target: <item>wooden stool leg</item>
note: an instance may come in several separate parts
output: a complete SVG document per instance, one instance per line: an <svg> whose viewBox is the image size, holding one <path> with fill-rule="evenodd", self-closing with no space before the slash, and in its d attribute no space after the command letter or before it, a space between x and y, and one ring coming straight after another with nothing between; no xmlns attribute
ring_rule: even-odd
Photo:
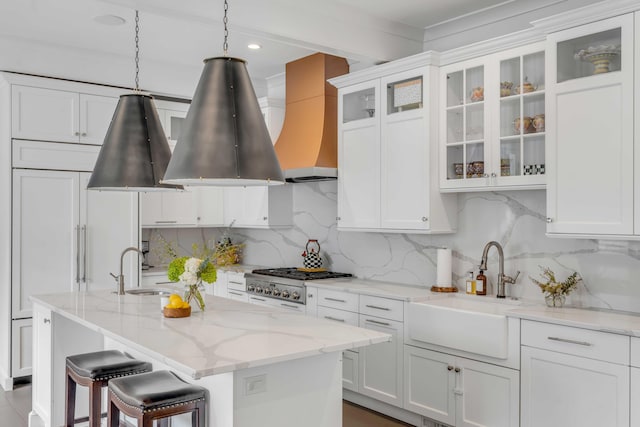
<svg viewBox="0 0 640 427"><path fill-rule="evenodd" d="M71 378L68 367L66 370L66 403L65 401L66 409L66 427L74 427L75 409L76 385L76 382Z"/></svg>
<svg viewBox="0 0 640 427"><path fill-rule="evenodd" d="M109 398L107 416L107 427L119 427L119 423L120 413L119 408L115 404L112 399L111 393L109 391Z"/></svg>
<svg viewBox="0 0 640 427"><path fill-rule="evenodd" d="M89 386L89 402L90 406L89 411L89 427L100 427L101 415L101 394L102 386L101 382L97 381L93 381Z"/></svg>

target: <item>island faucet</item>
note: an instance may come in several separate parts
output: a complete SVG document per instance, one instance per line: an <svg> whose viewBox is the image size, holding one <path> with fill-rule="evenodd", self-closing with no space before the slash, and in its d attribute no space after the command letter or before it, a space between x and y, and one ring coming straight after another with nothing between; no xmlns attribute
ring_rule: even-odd
<svg viewBox="0 0 640 427"><path fill-rule="evenodd" d="M123 263L123 259L125 254L130 251L135 251L142 255L143 253L141 250L135 247L129 247L125 249L121 252L120 263L120 274L117 276L112 273L109 273L116 281L118 284L118 295L125 295L124 287L125 283L124 284Z"/></svg>
<svg viewBox="0 0 640 427"><path fill-rule="evenodd" d="M496 298L505 298L505 283L511 284L515 283L521 271L517 271L515 278L513 278L504 274L504 255L502 246L498 242L494 241L491 241L485 245L482 256L481 263L479 267L480 270L487 270L487 258L488 252L491 246L495 246L498 252L499 258L499 269L498 278L497 293Z"/></svg>

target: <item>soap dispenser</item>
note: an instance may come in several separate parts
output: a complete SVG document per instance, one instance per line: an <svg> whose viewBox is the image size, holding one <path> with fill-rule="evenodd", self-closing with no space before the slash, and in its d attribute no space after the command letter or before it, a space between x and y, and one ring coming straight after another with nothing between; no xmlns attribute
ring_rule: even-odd
<svg viewBox="0 0 640 427"><path fill-rule="evenodd" d="M473 276L473 271L469 271L469 276L466 281L466 293L471 295L476 294L476 282Z"/></svg>
<svg viewBox="0 0 640 427"><path fill-rule="evenodd" d="M486 295L487 293L487 279L482 269L479 269L479 273L476 277L476 295Z"/></svg>

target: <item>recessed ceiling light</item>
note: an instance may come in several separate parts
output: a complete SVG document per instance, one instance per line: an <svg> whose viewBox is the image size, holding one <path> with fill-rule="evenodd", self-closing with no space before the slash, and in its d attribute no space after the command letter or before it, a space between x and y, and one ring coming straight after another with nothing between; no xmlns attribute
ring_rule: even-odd
<svg viewBox="0 0 640 427"><path fill-rule="evenodd" d="M261 45L254 43L252 43L247 46L248 48L253 50L257 50L261 48Z"/></svg>
<svg viewBox="0 0 640 427"><path fill-rule="evenodd" d="M98 16L94 17L94 21L95 21L101 24L111 26L123 25L126 21L125 19L119 16L115 15L100 15L102 16Z"/></svg>

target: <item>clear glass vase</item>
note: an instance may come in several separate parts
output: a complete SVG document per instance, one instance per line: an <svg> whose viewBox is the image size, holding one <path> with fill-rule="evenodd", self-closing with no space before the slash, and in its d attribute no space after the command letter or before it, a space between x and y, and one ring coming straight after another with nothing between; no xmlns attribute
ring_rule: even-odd
<svg viewBox="0 0 640 427"><path fill-rule="evenodd" d="M561 294L545 294L545 302L548 307L563 307L565 303L566 297L565 295Z"/></svg>
<svg viewBox="0 0 640 427"><path fill-rule="evenodd" d="M189 303L193 307L192 300L195 300L200 310L204 312L205 306L204 299L201 292L204 288L201 279L197 284L193 285L185 285L185 290L183 300Z"/></svg>

